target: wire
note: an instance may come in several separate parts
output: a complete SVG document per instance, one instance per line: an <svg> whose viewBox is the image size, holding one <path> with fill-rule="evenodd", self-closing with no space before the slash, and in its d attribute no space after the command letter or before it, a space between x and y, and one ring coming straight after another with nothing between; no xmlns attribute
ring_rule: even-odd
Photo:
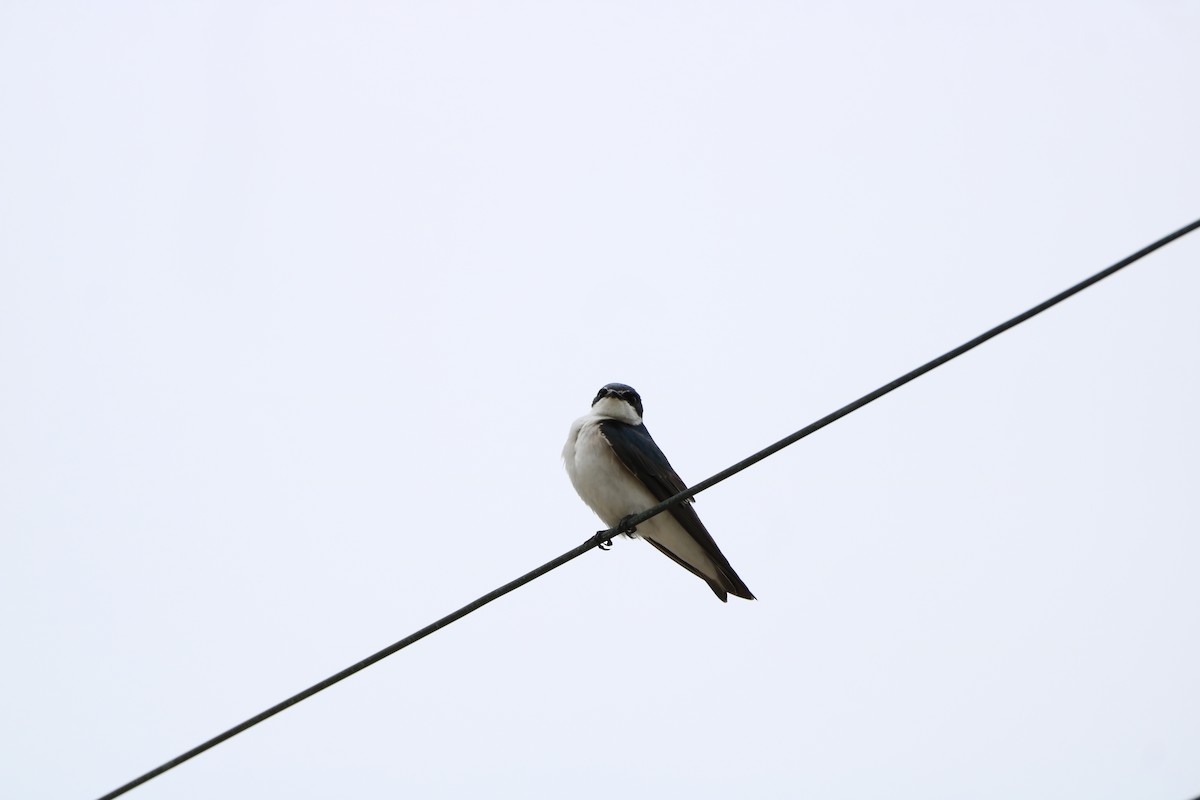
<svg viewBox="0 0 1200 800"><path fill-rule="evenodd" d="M1196 220L1028 310L994 327L965 343L869 393L705 480L621 522L628 527L633 527L681 501L705 490L883 396L961 355L1078 293L1181 237L1200 227L1200 220Z"/></svg>
<svg viewBox="0 0 1200 800"><path fill-rule="evenodd" d="M599 532L580 545L524 575L494 590L420 630L254 716L102 796L99 800L111 800L296 704L395 653L512 591L557 568L686 499L690 498L917 378L1078 293L1168 244L1200 227L1198 219L1049 299L848 404L726 469L662 502L624 520L619 527Z"/></svg>
<svg viewBox="0 0 1200 800"><path fill-rule="evenodd" d="M501 597L583 554L598 544L594 538L516 579L496 589L401 640L250 718L99 798L105 800L117 797L282 711L366 668Z"/></svg>

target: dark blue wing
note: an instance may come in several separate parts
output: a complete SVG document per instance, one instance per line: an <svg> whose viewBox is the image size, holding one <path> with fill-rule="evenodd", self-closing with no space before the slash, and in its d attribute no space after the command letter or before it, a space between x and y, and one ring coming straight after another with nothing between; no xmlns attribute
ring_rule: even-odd
<svg viewBox="0 0 1200 800"><path fill-rule="evenodd" d="M652 438L644 424L635 426L615 420L606 420L599 423L600 431L624 466L645 485L658 501L666 500L687 488ZM738 596L752 600L753 595L731 566L695 512L689 501L673 505L668 511L675 519L712 559L727 582L722 588Z"/></svg>

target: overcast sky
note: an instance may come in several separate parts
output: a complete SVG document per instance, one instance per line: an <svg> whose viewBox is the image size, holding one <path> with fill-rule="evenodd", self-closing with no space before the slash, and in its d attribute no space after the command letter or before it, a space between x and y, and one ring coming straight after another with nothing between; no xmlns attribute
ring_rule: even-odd
<svg viewBox="0 0 1200 800"><path fill-rule="evenodd" d="M601 525L574 493L558 459L565 434L604 382L623 381L642 392L648 426L685 480L694 483L1200 216L1200 10L1189 0L1142 2L71 3L0 1L0 691L0 796L92 799L583 541ZM700 496L696 509L759 601L719 603L703 583L637 540L589 555L134 791L142 799L291 797L1190 798L1200 793L1200 510L1200 238L1198 233Z"/></svg>

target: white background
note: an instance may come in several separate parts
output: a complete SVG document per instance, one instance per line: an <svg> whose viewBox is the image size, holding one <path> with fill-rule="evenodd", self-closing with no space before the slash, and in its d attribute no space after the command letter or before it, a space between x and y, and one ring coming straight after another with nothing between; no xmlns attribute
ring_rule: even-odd
<svg viewBox="0 0 1200 800"><path fill-rule="evenodd" d="M558 459L563 437L603 383L625 381L643 393L648 426L685 480L699 480L1200 216L1200 17L1193 2L971 3L64 3L0 2L0 795L11 798L94 798L581 542L600 525L571 489ZM587 556L135 791L136 798L625 797L1187 798L1200 792L1200 519L1195 498L1200 472L1200 239L1192 236L701 496L697 509L759 601L718 603L705 585L638 541Z"/></svg>

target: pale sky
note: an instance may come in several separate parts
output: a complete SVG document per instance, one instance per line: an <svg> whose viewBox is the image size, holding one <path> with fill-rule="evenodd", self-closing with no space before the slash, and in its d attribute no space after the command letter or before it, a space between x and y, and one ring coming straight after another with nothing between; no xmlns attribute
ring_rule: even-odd
<svg viewBox="0 0 1200 800"><path fill-rule="evenodd" d="M1200 7L1188 1L1068 3L540 3L0 2L0 631L0 796L92 799L585 540L601 524L573 492L558 457L568 428L605 382L627 382L642 392L648 426L683 478L694 483L1200 216ZM636 540L581 559L138 789L129 798L859 798L1189 798L1200 794L1200 510L1200 312L1200 235L1192 236L700 496L696 509L758 601L719 603L703 583Z"/></svg>

